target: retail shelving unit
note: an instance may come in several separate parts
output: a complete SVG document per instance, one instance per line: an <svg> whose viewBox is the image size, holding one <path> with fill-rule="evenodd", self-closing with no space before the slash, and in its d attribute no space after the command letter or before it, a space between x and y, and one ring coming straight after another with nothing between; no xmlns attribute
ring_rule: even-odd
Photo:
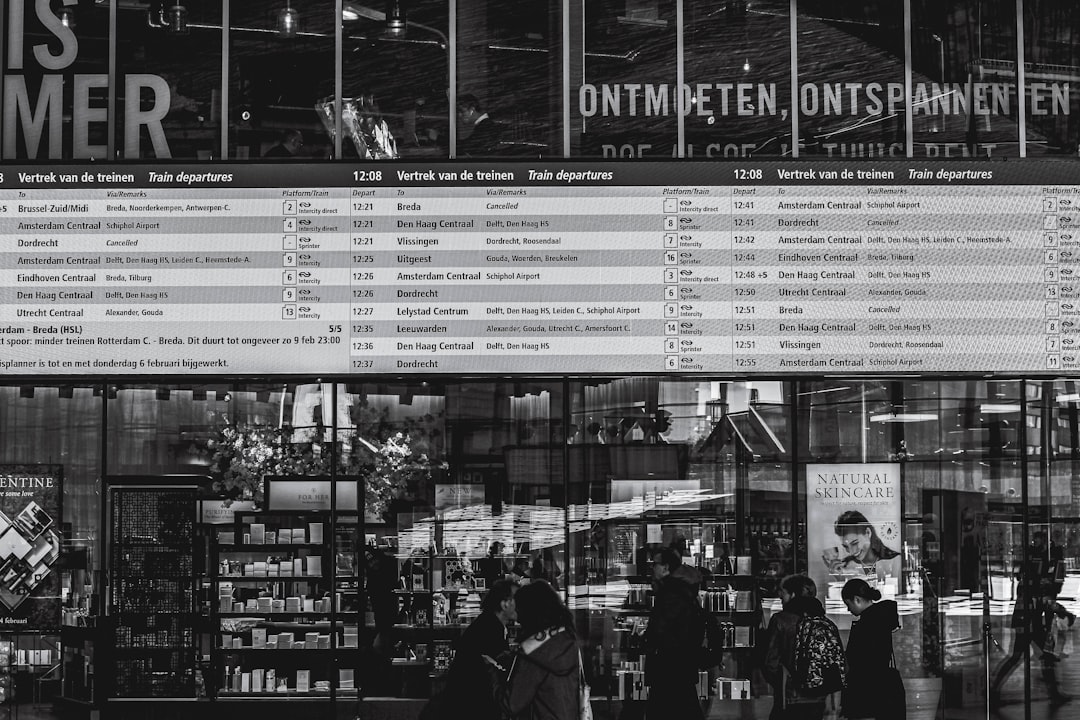
<svg viewBox="0 0 1080 720"><path fill-rule="evenodd" d="M338 695L355 695L355 677L349 663L341 663L341 655L358 647L358 614L342 609L350 587L356 583L355 555L345 555L346 540L338 537L336 524L328 511L238 512L234 531L219 535L211 544L211 573L214 638L212 647L213 665L219 687L216 699L287 699L331 702ZM349 575L337 576L338 562L349 567Z"/></svg>

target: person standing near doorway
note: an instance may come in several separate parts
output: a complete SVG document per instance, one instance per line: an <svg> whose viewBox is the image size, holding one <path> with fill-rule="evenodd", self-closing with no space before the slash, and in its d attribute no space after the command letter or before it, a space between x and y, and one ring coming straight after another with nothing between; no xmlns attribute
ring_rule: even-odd
<svg viewBox="0 0 1080 720"><path fill-rule="evenodd" d="M881 593L862 579L853 579L846 582L841 591L841 596L848 610L855 618L851 628L846 650L848 670L847 685L842 694L842 713L847 719L902 720L906 717L906 699L902 680L894 662L892 634L901 628L897 603L892 600L881 600Z"/></svg>
<svg viewBox="0 0 1080 720"><path fill-rule="evenodd" d="M682 564L681 555L670 547L664 547L653 556L653 574L654 601L645 635L646 656L645 671L645 682L649 689L646 711L646 720L665 720L672 717L681 720L702 720L704 716L697 692L698 670L697 659L704 635L704 624L700 622L700 610L697 599L697 590L685 579L679 576L678 571Z"/></svg>

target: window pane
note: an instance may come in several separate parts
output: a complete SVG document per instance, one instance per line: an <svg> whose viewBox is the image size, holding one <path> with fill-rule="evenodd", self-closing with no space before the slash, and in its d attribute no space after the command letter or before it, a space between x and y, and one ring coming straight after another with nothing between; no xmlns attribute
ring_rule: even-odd
<svg viewBox="0 0 1080 720"><path fill-rule="evenodd" d="M220 110L222 19L220 3L167 4L160 13L141 4L119 3L117 21L117 156L126 159L149 158L210 159L220 156L220 127L217 115Z"/></svg>
<svg viewBox="0 0 1080 720"><path fill-rule="evenodd" d="M4 75L3 102L4 129L0 155L4 160L105 159L107 155L108 33L108 6L84 2L74 6L61 6L57 3L4 3L4 51L0 63Z"/></svg>
<svg viewBox="0 0 1080 720"><path fill-rule="evenodd" d="M1024 40L1026 96L1026 151L1028 156L1052 155L1077 157L1077 129L1078 97L1072 84L1078 79L1077 68L1080 63L1080 38L1077 31L1080 26L1080 9L1074 3L1048 3L1024 2Z"/></svg>
<svg viewBox="0 0 1080 720"><path fill-rule="evenodd" d="M445 0L429 3L346 3L342 21L344 44L342 55L343 77L343 96L341 109L343 157L370 160L400 158L446 157L448 150L448 80L449 76L448 9ZM324 121L332 126L336 106L321 105Z"/></svg>
<svg viewBox="0 0 1080 720"><path fill-rule="evenodd" d="M880 3L869 6L813 0L800 0L798 5L799 133L801 146L800 156L848 157L855 158L904 157L905 151L904 56L902 2Z"/></svg>
<svg viewBox="0 0 1080 720"><path fill-rule="evenodd" d="M319 100L332 97L334 90L335 17L333 0L315 0L289 5L271 0L231 2L229 38L230 48L229 104L228 111L230 157L257 158L267 156L277 159L325 159L331 157L333 144L321 119Z"/></svg>
<svg viewBox="0 0 1080 720"><path fill-rule="evenodd" d="M635 1L625 3L585 3L584 83L572 101L572 116L581 132L574 153L583 157L606 158L673 157L677 142L677 106L676 3L672 0Z"/></svg>

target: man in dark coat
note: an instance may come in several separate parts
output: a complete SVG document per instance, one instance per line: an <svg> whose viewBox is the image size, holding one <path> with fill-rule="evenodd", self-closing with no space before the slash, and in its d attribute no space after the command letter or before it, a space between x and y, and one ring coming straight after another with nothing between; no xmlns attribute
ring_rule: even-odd
<svg viewBox="0 0 1080 720"><path fill-rule="evenodd" d="M663 548L654 555L653 568L654 603L645 634L646 655L645 680L650 689L646 713L647 720L662 720L666 718L678 718L682 720L701 720L704 716L697 692L698 671L697 660L704 635L704 623L701 617L696 588L678 572L682 563L681 555L671 548Z"/></svg>
<svg viewBox="0 0 1080 720"><path fill-rule="evenodd" d="M264 153L263 157L268 158L289 158L297 156L301 152L303 145L303 135L299 130L293 129L287 129L282 134L278 142Z"/></svg>
<svg viewBox="0 0 1080 720"><path fill-rule="evenodd" d="M478 720L493 720L498 717L494 702L489 672L486 667L484 656L496 659L510 650L507 635L507 625L517 618L514 596L518 586L511 581L499 580L486 593L482 602L481 613L469 626L455 644L455 657L448 671L446 680L447 696L445 700L445 707L462 713L467 707L469 716Z"/></svg>
<svg viewBox="0 0 1080 720"><path fill-rule="evenodd" d="M479 157L496 154L502 133L501 125L489 117L488 113L482 111L480 104L476 96L469 94L458 97L458 104L459 130L466 135L457 143L457 156L462 157Z"/></svg>

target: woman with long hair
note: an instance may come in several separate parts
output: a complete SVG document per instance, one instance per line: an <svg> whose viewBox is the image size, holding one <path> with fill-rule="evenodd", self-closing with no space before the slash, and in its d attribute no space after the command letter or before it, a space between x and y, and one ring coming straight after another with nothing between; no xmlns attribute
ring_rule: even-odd
<svg viewBox="0 0 1080 720"><path fill-rule="evenodd" d="M573 617L551 585L543 580L534 580L516 592L515 598L517 617L520 628L518 637L520 646L512 661L508 676L507 710L511 716L519 720L576 720L579 716L582 673Z"/></svg>

